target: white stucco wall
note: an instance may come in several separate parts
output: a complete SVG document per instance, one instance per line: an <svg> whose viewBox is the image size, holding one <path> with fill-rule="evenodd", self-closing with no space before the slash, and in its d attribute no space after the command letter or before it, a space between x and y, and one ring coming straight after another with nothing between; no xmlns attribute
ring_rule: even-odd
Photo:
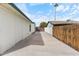
<svg viewBox="0 0 79 59"><path fill-rule="evenodd" d="M25 38L31 34L29 33L33 33L31 32L29 32L29 25L32 23L30 21L26 20L26 18L20 14L18 13L20 12L18 12L10 6L7 4L0 4L0 54L7 50L13 46L19 41Z"/></svg>
<svg viewBox="0 0 79 59"><path fill-rule="evenodd" d="M45 32L46 32L52 35L52 34L53 28L52 30L53 26L53 25L49 23L48 22L48 26L45 28Z"/></svg>

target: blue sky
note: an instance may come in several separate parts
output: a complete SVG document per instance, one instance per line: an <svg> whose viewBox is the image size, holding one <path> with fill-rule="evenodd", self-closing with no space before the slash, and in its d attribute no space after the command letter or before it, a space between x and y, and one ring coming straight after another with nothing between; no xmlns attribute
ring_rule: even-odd
<svg viewBox="0 0 79 59"><path fill-rule="evenodd" d="M16 3L16 6L24 12L32 21L36 23L37 26L39 26L40 22L45 21L45 22L49 21L53 21L54 19L55 11L54 4L50 3ZM70 19L74 21L74 20L78 21L79 19L79 4L73 3L58 3L59 6L56 8L56 20L64 21L68 19Z"/></svg>

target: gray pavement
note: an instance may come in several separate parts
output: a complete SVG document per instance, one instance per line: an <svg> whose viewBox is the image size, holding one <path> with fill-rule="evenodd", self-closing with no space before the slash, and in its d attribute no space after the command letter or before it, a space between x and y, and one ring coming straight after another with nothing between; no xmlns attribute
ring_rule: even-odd
<svg viewBox="0 0 79 59"><path fill-rule="evenodd" d="M79 54L79 52L78 52L72 48L58 40L51 35L45 32L35 32L35 33L31 35L27 38L17 43L14 47L10 49L6 52L2 55L4 56L78 56Z"/></svg>

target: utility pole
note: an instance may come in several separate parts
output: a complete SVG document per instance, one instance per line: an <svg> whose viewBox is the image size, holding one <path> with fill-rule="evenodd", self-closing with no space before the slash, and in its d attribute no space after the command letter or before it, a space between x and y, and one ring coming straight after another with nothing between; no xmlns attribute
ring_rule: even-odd
<svg viewBox="0 0 79 59"><path fill-rule="evenodd" d="M56 3L54 4L55 10L54 20L56 20L56 9L58 6L58 4Z"/></svg>

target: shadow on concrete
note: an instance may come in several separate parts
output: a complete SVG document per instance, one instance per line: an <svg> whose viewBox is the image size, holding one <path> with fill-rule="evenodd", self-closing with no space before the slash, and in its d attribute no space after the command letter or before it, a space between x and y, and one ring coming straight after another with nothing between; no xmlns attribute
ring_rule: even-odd
<svg viewBox="0 0 79 59"><path fill-rule="evenodd" d="M40 32L36 32L32 34L23 40L22 40L16 44L15 45L15 46L5 52L3 52L5 53L1 55L8 54L9 53L17 50L25 47L31 45L44 45L44 43Z"/></svg>

